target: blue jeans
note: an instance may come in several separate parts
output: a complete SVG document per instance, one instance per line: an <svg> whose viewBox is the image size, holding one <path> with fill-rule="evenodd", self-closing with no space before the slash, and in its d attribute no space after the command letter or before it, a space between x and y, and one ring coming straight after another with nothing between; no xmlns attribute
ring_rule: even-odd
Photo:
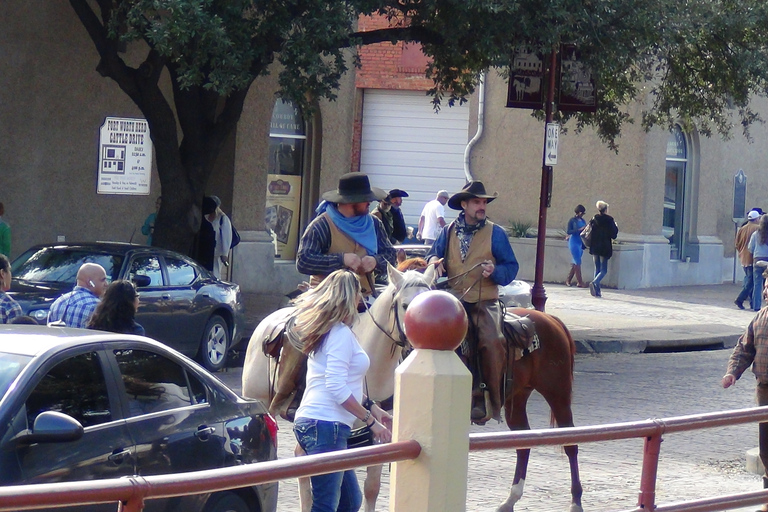
<svg viewBox="0 0 768 512"><path fill-rule="evenodd" d="M594 285L597 293L600 294L600 284L602 280L606 275L608 270L608 258L603 256L593 255L593 259L595 268L595 272L594 277L592 282Z"/></svg>
<svg viewBox="0 0 768 512"><path fill-rule="evenodd" d="M315 476L310 477L312 490L313 502L311 512L356 512L360 509L362 502L362 496L354 469L346 471ZM346 449L350 431L350 426L339 422L333 422L303 418L299 418L294 423L294 432L300 446L309 455Z"/></svg>
<svg viewBox="0 0 768 512"><path fill-rule="evenodd" d="M763 272L765 268L754 265L753 268L753 282L752 303L752 307L754 311L758 311L761 309L762 301L762 295L764 283Z"/></svg>
<svg viewBox="0 0 768 512"><path fill-rule="evenodd" d="M750 266L745 266L743 267L745 275L743 281L743 287L736 300L737 302L741 303L745 300L749 299L750 303L750 308L752 308L752 299L754 278L753 273L753 268L750 264Z"/></svg>

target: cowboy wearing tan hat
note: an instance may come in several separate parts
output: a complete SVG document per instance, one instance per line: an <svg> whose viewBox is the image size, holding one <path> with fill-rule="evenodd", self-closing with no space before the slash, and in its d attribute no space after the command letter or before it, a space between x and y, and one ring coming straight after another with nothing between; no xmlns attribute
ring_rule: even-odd
<svg viewBox="0 0 768 512"><path fill-rule="evenodd" d="M502 377L501 366L493 363L506 360L504 338L501 325L502 317L498 294L498 285L506 285L516 278L519 266L504 229L488 220L486 216L486 205L495 200L498 194L488 195L482 181L470 181L463 189L448 200L448 207L461 212L456 220L442 229L427 255L427 260L437 266L439 276L447 271L449 289L464 305L470 324L466 340L468 347L462 344L462 355L468 364L473 376L473 385L471 418L473 422L482 424L492 417L500 420L501 399L499 389ZM489 393L490 411L485 404L485 393Z"/></svg>
<svg viewBox="0 0 768 512"><path fill-rule="evenodd" d="M385 275L387 262L394 265L396 261L396 253L389 240L381 221L369 213L370 203L375 200L382 200L387 196L386 192L371 186L367 175L358 172L344 174L340 177L337 189L326 192L321 197L326 203L319 214L309 225L301 238L297 255L297 269L303 274L311 275L310 286L316 286L326 276L336 270L347 268L357 273L360 277L364 295L372 294L373 289L373 279L372 272L376 269Z"/></svg>

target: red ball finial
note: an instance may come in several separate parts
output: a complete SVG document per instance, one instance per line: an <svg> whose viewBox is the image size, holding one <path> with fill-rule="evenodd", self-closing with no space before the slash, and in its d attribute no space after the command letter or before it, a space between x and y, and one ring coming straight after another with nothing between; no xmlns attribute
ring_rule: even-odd
<svg viewBox="0 0 768 512"><path fill-rule="evenodd" d="M459 300L449 293L444 291L430 291L417 295L406 310L404 322L407 337L415 348L441 350L455 350L463 340L467 332L468 322L466 313Z"/></svg>

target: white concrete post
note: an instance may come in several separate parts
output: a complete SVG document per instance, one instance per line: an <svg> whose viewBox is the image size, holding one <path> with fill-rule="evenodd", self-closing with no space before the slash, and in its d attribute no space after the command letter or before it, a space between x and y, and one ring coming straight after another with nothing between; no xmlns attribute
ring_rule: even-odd
<svg viewBox="0 0 768 512"><path fill-rule="evenodd" d="M466 331L466 315L457 300L448 293L435 291L419 295L408 308L405 323L409 338L416 348L397 369L395 375L394 427L393 441L416 439L421 444L422 451L418 459L394 463L390 491L390 512L457 512L466 510L467 479L471 396L471 375L453 350L462 340ZM437 319L431 318L428 325L419 322L419 316L432 317L435 310L442 310ZM446 303L457 317L445 319ZM443 345L443 349L435 349L437 345Z"/></svg>

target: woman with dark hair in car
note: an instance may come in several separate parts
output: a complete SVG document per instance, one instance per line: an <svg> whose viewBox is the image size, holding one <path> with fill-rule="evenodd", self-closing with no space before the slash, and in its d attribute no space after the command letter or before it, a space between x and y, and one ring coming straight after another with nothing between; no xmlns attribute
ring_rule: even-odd
<svg viewBox="0 0 768 512"><path fill-rule="evenodd" d="M126 280L117 280L110 284L88 323L88 328L119 333L145 335L144 328L135 321L135 314L139 305L139 295L133 283Z"/></svg>
<svg viewBox="0 0 768 512"><path fill-rule="evenodd" d="M0 254L0 323L9 323L15 318L22 316L23 312L21 306L12 298L5 293L10 288L12 276L10 263L6 255Z"/></svg>

